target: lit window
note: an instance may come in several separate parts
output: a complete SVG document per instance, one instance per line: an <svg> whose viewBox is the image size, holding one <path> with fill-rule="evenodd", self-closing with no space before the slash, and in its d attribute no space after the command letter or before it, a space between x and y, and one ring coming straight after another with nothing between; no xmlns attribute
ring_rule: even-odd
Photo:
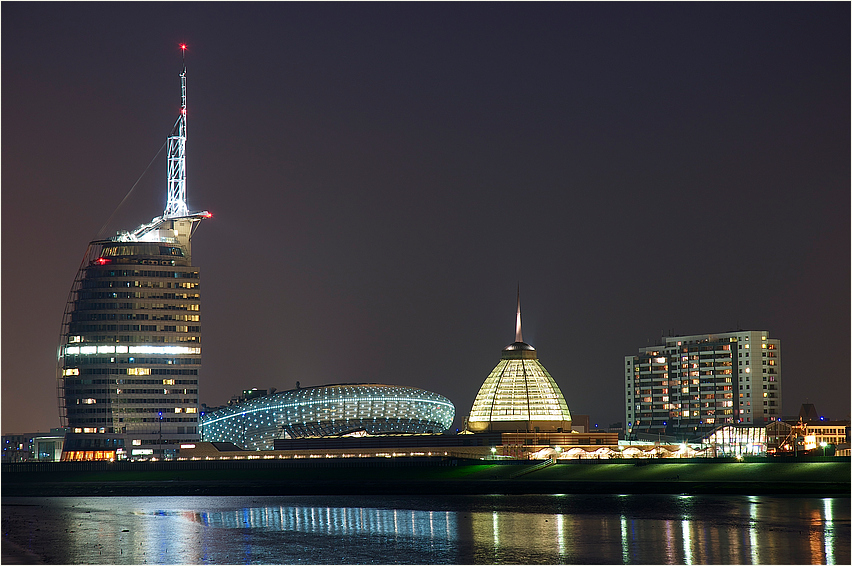
<svg viewBox="0 0 852 566"><path fill-rule="evenodd" d="M193 407L188 407L190 408L186 408L185 412L188 413L197 413L197 408Z"/></svg>
<svg viewBox="0 0 852 566"><path fill-rule="evenodd" d="M181 413L182 411L183 410L179 407L175 407L174 412L177 413Z"/></svg>

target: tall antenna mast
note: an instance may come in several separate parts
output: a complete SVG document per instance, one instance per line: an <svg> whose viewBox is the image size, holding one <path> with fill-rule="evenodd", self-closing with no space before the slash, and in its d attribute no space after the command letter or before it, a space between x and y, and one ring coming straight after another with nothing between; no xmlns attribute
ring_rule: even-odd
<svg viewBox="0 0 852 566"><path fill-rule="evenodd" d="M168 139L167 168L167 201L163 216L165 218L185 217L189 214L186 202L186 170L185 155L186 133L186 75L185 58L186 44L181 43L180 46L183 58L183 68L180 74L181 84L181 101L180 114Z"/></svg>

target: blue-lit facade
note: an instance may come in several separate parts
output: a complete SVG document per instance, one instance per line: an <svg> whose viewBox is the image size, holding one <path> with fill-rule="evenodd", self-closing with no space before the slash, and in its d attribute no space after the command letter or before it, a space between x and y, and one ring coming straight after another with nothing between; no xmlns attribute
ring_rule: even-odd
<svg viewBox="0 0 852 566"><path fill-rule="evenodd" d="M202 440L216 442L231 442L248 450L273 450L275 439L337 436L362 431L369 435L390 434L438 434L448 430L456 413L452 402L439 394L416 388L378 384L337 384L290 390L252 399L207 412L201 416Z"/></svg>

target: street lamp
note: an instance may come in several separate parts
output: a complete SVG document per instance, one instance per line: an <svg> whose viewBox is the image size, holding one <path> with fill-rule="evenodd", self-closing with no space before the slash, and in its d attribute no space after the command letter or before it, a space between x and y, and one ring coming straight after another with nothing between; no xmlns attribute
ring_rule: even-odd
<svg viewBox="0 0 852 566"><path fill-rule="evenodd" d="M825 456L825 449L827 445L827 443L823 441L819 443L819 446L822 447L823 456Z"/></svg>

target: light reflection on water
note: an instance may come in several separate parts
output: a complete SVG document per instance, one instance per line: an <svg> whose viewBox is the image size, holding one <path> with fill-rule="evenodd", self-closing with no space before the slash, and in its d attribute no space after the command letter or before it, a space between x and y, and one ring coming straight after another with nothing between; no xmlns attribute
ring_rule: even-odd
<svg viewBox="0 0 852 566"><path fill-rule="evenodd" d="M223 563L333 563L602 563L613 564L798 563L831 564L850 562L850 499L715 496L567 496L339 497L151 497L65 498L3 498L3 535L52 563L124 564Z"/></svg>

